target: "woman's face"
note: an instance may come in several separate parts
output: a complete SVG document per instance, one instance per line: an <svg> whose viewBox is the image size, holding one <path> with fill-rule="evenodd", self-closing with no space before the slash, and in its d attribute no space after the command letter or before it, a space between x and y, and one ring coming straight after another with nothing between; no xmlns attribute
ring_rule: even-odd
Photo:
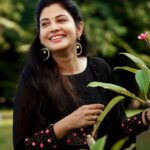
<svg viewBox="0 0 150 150"><path fill-rule="evenodd" d="M75 47L77 38L81 36L83 29L83 25L81 21L76 27L76 25L72 17L60 4L56 3L49 6L45 7L41 13L40 18L40 23L39 21L40 27L40 38L41 44L42 44L49 49L52 53L64 50L68 50L69 48L69 51L74 50L75 50Z"/></svg>

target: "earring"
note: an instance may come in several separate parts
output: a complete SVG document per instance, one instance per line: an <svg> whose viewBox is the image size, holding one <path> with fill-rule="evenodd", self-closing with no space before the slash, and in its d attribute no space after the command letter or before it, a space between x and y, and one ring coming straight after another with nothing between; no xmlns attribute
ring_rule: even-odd
<svg viewBox="0 0 150 150"><path fill-rule="evenodd" d="M79 38L76 43L76 52L77 50L76 55L79 56L80 56L82 52L82 46L79 41L81 40Z"/></svg>
<svg viewBox="0 0 150 150"><path fill-rule="evenodd" d="M47 61L48 60L50 56L50 52L48 48L45 47L41 49L40 54L41 52L41 56L43 60L43 61Z"/></svg>

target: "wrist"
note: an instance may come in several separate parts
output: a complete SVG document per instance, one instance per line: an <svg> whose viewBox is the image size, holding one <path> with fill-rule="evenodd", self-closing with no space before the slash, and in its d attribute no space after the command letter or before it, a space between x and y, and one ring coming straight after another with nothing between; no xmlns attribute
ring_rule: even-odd
<svg viewBox="0 0 150 150"><path fill-rule="evenodd" d="M150 114L150 109L146 109L143 113L144 123L145 125L149 125L150 123L150 116L149 112Z"/></svg>
<svg viewBox="0 0 150 150"><path fill-rule="evenodd" d="M149 113L150 109L146 109L148 110L145 110L144 114L145 120L147 124L150 124L150 120Z"/></svg>
<svg viewBox="0 0 150 150"><path fill-rule="evenodd" d="M74 129L72 124L72 120L69 114L68 116L66 116L63 120L64 124L66 128L66 130L70 131L70 130Z"/></svg>
<svg viewBox="0 0 150 150"><path fill-rule="evenodd" d="M70 131L70 126L69 128L68 122L66 118L66 117L62 119L55 123L53 127L54 127L54 131L57 138L58 139L60 140L61 139L66 136L69 131Z"/></svg>

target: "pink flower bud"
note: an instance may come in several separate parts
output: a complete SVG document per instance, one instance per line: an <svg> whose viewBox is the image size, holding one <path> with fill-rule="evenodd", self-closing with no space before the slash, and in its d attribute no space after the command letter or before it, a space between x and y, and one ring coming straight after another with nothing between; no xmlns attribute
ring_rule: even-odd
<svg viewBox="0 0 150 150"><path fill-rule="evenodd" d="M139 40L147 40L148 36L148 32L144 32L146 33L141 33L138 37Z"/></svg>
<svg viewBox="0 0 150 150"><path fill-rule="evenodd" d="M40 148L43 149L44 148L44 144L42 143L40 143Z"/></svg>
<svg viewBox="0 0 150 150"><path fill-rule="evenodd" d="M32 146L36 146L36 143L34 142L32 142Z"/></svg>

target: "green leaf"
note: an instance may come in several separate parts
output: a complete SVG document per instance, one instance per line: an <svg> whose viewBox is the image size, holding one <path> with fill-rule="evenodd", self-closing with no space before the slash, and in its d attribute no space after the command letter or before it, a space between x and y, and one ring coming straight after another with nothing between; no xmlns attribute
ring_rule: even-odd
<svg viewBox="0 0 150 150"><path fill-rule="evenodd" d="M142 70L138 70L135 75L136 82L137 82L141 92L143 93L146 99L147 99L147 95L146 97L147 94L150 82L150 77L147 70L143 69Z"/></svg>
<svg viewBox="0 0 150 150"><path fill-rule="evenodd" d="M22 35L26 34L25 31L20 27L22 26L20 26L14 21L8 19L4 17L0 16L0 25L3 26L8 29L12 29L17 32L15 33L19 33L20 36L24 36Z"/></svg>
<svg viewBox="0 0 150 150"><path fill-rule="evenodd" d="M115 67L114 70L120 69L128 71L132 73L136 73L137 69L131 67L125 66L121 67Z"/></svg>
<svg viewBox="0 0 150 150"><path fill-rule="evenodd" d="M98 139L94 145L92 146L91 150L104 150L105 145L107 136L103 136L102 138Z"/></svg>
<svg viewBox="0 0 150 150"><path fill-rule="evenodd" d="M0 81L0 88L5 88L16 89L17 85L15 81L6 80L4 81Z"/></svg>
<svg viewBox="0 0 150 150"><path fill-rule="evenodd" d="M93 87L99 87L97 86L104 88L104 89L108 89L116 92L124 95L130 97L134 99L136 99L143 103L144 103L144 100L143 100L138 97L133 93L132 93L126 89L117 85L108 83L96 82L92 82L88 84L88 86Z"/></svg>
<svg viewBox="0 0 150 150"><path fill-rule="evenodd" d="M135 142L134 144L133 142L130 146L130 147L123 149L126 150L135 150L136 146Z"/></svg>
<svg viewBox="0 0 150 150"><path fill-rule="evenodd" d="M126 56L132 60L132 61L136 63L136 65L140 67L141 69L145 68L145 69L149 70L145 63L139 58L131 54L127 53L119 53L125 55Z"/></svg>
<svg viewBox="0 0 150 150"><path fill-rule="evenodd" d="M99 116L95 125L94 126L92 133L93 137L95 136L101 124L105 117L109 112L117 103L123 99L125 98L122 96L118 96L114 98L108 103L108 104L104 110Z"/></svg>
<svg viewBox="0 0 150 150"><path fill-rule="evenodd" d="M124 138L122 139L121 139L115 143L111 149L112 150L121 150L122 147L127 140L129 138Z"/></svg>

